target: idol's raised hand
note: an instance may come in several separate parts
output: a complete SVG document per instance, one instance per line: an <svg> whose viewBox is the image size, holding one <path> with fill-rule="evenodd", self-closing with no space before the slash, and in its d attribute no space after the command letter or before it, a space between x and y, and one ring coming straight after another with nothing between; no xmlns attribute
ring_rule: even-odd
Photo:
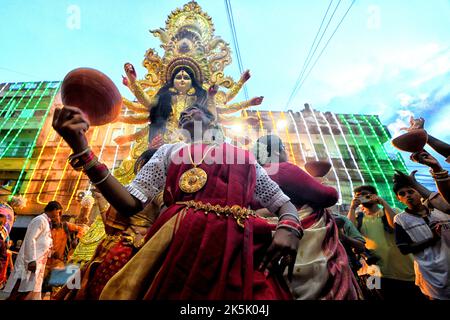
<svg viewBox="0 0 450 320"><path fill-rule="evenodd" d="M137 77L137 75L134 66L130 63L125 63L124 65L124 69L127 77L129 81L134 82L136 81Z"/></svg>
<svg viewBox="0 0 450 320"><path fill-rule="evenodd" d="M244 83L250 79L251 75L249 70L247 70L241 75L240 80L243 84Z"/></svg>
<svg viewBox="0 0 450 320"><path fill-rule="evenodd" d="M261 104L264 98L263 96L258 96L260 97L255 97L251 99L250 98L250 102L249 100L251 106L256 106Z"/></svg>
<svg viewBox="0 0 450 320"><path fill-rule="evenodd" d="M67 143L70 146L74 153L78 153L83 151L88 147L88 143L86 137L86 133L89 128L89 122L83 112L78 108L69 106L65 106L62 108L56 108L53 117L52 126L58 133Z"/></svg>

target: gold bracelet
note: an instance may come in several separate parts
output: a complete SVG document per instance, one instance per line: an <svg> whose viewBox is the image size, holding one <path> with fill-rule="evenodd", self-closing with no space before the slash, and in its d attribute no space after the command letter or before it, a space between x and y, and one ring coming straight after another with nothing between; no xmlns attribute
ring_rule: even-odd
<svg viewBox="0 0 450 320"><path fill-rule="evenodd" d="M103 178L99 181L97 182L92 182L91 180L92 185L98 185L106 181L107 179L111 174L110 170L109 172L108 170L108 174Z"/></svg>
<svg viewBox="0 0 450 320"><path fill-rule="evenodd" d="M77 154L71 154L68 158L68 160L69 162L81 156L90 151L90 147L87 147L86 149L81 152Z"/></svg>
<svg viewBox="0 0 450 320"><path fill-rule="evenodd" d="M430 171L430 172L433 178L438 179L442 179L448 177L448 172L447 170L443 170L438 172L434 172L431 168Z"/></svg>

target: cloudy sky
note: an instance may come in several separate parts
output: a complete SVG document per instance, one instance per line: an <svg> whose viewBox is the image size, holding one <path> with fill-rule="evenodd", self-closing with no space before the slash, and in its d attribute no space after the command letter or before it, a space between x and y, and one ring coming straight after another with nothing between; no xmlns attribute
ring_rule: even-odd
<svg viewBox="0 0 450 320"><path fill-rule="evenodd" d="M426 117L426 129L435 136L450 141L450 1L446 0L421 1L417 0L356 0L334 0L307 1L293 0L274 1L268 0L230 0L233 12L243 65L253 73L247 88L250 96L264 95L265 99L262 108L269 110L300 110L306 101L319 110L340 113L361 113L378 114L395 137L411 115ZM133 62L142 76L144 70L140 65L147 48L156 48L160 50L158 41L147 30L162 27L169 12L187 1L173 0L131 0L127 1L85 0L58 1L42 0L0 0L0 36L2 43L0 54L0 82L39 80L61 80L69 70L82 66L94 67L109 75L120 87L125 96L129 93L120 84L124 61ZM232 37L226 14L225 0L198 0L199 4L207 11L214 21L217 34L232 44ZM306 71L301 86L288 103L327 8L329 9L322 28L328 26ZM226 69L228 74L238 80L239 70L236 63ZM330 37L351 5L351 8L332 38ZM329 38L328 45L312 69L311 68ZM242 94L235 101L244 99Z"/></svg>

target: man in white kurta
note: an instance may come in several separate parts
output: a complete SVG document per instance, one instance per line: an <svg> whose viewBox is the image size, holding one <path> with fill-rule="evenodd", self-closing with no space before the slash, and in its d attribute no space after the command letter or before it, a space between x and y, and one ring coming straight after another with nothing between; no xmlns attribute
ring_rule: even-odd
<svg viewBox="0 0 450 320"><path fill-rule="evenodd" d="M51 253L53 243L51 233L51 222L59 219L62 208L60 204L56 201L52 201L44 208L45 212L33 219L29 225L21 248L15 262L14 272L10 276L6 285L4 291L11 294L10 299L41 300L41 291L45 268L47 260Z"/></svg>

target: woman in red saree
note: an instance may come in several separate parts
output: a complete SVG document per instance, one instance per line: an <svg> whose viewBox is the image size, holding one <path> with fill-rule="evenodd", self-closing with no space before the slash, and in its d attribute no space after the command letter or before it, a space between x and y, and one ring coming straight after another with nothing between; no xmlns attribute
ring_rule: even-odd
<svg viewBox="0 0 450 320"><path fill-rule="evenodd" d="M295 208L277 184L273 182L247 151L241 150L225 143L217 144L202 143L203 136L211 127L213 119L205 107L195 105L181 112L180 125L187 137L192 139L193 144L182 143L163 145L141 171L132 183L124 188L112 177L98 168L92 171L87 170L88 175L105 197L119 212L132 214L164 188L164 203L169 207L157 219L149 231L147 244L106 284L100 299L291 299L290 292L279 271L284 270L288 266L291 274L302 227L296 223ZM77 108L67 107L55 112L53 126L71 146L77 156L85 151L87 144L83 132L87 130L88 124ZM256 216L248 207L255 197L263 206L284 217L272 238L272 228L265 220ZM74 162L74 166L86 166L85 162L91 161L89 157ZM273 272L267 275L266 268ZM198 175L199 169L205 173ZM190 177L185 173L193 173Z"/></svg>
<svg viewBox="0 0 450 320"><path fill-rule="evenodd" d="M296 299L354 300L361 297L360 291L349 265L346 252L339 240L339 232L333 217L326 208L334 205L338 200L338 194L335 188L324 185L297 166L289 162L284 144L278 136L268 135L258 139L255 152L258 162L267 170L270 177L279 184L284 193L290 197L292 203L296 206L304 231L304 236L300 242L300 247L296 261L293 280L290 284L291 291Z"/></svg>

